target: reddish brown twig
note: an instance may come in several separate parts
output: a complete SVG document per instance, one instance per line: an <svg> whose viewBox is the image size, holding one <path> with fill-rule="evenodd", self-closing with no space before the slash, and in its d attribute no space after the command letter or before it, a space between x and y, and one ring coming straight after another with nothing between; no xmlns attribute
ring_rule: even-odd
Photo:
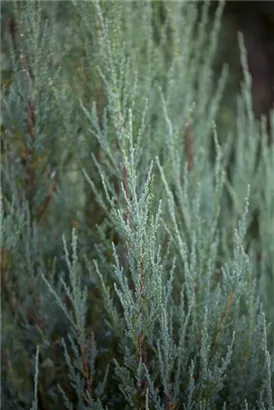
<svg viewBox="0 0 274 410"><path fill-rule="evenodd" d="M56 191L57 185L57 180L55 176L54 179L50 186L50 187L45 200L41 207L40 211L38 215L38 222L39 222L44 218L46 210L48 206L52 200L54 192Z"/></svg>
<svg viewBox="0 0 274 410"><path fill-rule="evenodd" d="M232 292L230 292L228 299L226 308L222 316L220 324L218 329L213 343L213 347L216 346L217 343L219 339L221 333L224 327L224 325L228 317L232 304L233 304L234 296Z"/></svg>
<svg viewBox="0 0 274 410"><path fill-rule="evenodd" d="M77 330L78 343L82 359L84 375L86 386L87 391L91 394L93 381L90 376L90 368L86 353L85 347L84 347L82 342L81 341L81 334L82 336L81 329L79 329Z"/></svg>

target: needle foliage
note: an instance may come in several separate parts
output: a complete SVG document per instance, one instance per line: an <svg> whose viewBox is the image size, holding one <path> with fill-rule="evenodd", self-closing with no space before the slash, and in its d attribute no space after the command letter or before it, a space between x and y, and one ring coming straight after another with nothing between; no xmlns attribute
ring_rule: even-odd
<svg viewBox="0 0 274 410"><path fill-rule="evenodd" d="M274 298L274 145L269 143L264 119L255 118L252 106L250 78L243 36L238 36L244 76L241 91L236 97L237 109L228 128L219 125L219 115L225 103L222 99L229 73L227 66L216 74L214 61L222 24L223 0L212 17L210 2L99 1L89 2L74 0L65 2L19 1L2 3L1 225L2 357L2 409L69 410L118 409L183 410L248 409L273 410ZM272 135L274 130L274 117L272 113Z"/></svg>

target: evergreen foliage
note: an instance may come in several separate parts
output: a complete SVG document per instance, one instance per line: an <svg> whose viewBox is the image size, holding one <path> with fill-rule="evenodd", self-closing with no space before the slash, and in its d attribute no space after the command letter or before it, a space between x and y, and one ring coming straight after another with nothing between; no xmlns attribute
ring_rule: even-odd
<svg viewBox="0 0 274 410"><path fill-rule="evenodd" d="M74 0L66 2L2 2L2 23L1 226L2 353L2 409L175 409L273 409L274 329L273 320L274 272L274 187L272 174L274 167L274 145L269 145L264 118L257 120L252 109L251 84L243 38L239 35L244 80L237 101L237 112L229 130L218 125L218 117L229 69L225 66L217 78L213 68L224 2L220 2L213 20L209 12L210 2L85 2ZM274 117L272 113L272 141L274 136Z"/></svg>

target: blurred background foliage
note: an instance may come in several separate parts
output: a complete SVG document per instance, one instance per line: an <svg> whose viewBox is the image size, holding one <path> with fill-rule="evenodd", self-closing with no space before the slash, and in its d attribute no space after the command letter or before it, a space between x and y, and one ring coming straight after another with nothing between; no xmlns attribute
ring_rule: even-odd
<svg viewBox="0 0 274 410"><path fill-rule="evenodd" d="M236 101L234 97L235 93L239 92L242 79L242 71L239 52L238 41L238 32L242 32L247 50L249 68L252 78L253 107L258 118L262 115L268 116L268 124L270 111L273 107L274 99L273 91L274 87L274 31L273 27L274 19L274 6L272 2L266 1L227 1L225 7L223 17L223 26L219 38L218 51L216 54L216 68L225 61L229 64L230 70L227 86L225 92L220 116L224 124L230 124L235 117ZM216 7L213 1L213 9Z"/></svg>
<svg viewBox="0 0 274 410"><path fill-rule="evenodd" d="M235 123L237 102L234 96L239 92L242 79L242 70L238 42L238 31L243 33L248 53L248 61L253 80L253 101L255 112L258 118L262 115L269 117L270 110L273 106L274 70L274 47L273 43L274 31L274 4L270 1L243 1L227 1L224 9L222 21L222 29L219 36L218 49L215 58L215 66L217 77L223 64L227 63L229 67L229 74L218 119L222 128L231 130L231 124ZM54 44L55 49L53 65L57 67L60 59L62 58L63 76L73 89L75 87L83 92L83 84L86 80L80 70L81 61L85 56L85 51L83 45L79 43L79 36L74 36L69 28L68 21L75 19L75 15L70 6L69 2L60 1L50 5L46 2L42 5L44 19L48 18L55 24L52 28L56 34L57 43ZM1 82L2 92L6 93L13 80L14 71L9 48L14 47L14 9L13 2L4 2L1 6L1 37L2 41L1 54ZM154 1L153 6L155 16L154 23L154 37L156 43L160 41L161 26L165 24L166 17L165 2ZM172 51L172 41L170 33L170 41L166 43L166 57L168 66L169 55ZM212 2L210 9L213 18L218 2ZM102 96L98 94L98 98L103 102ZM86 96L90 95L86 88ZM95 85L96 80L92 79Z"/></svg>
<svg viewBox="0 0 274 410"><path fill-rule="evenodd" d="M239 92L242 79L242 72L240 60L238 41L238 31L243 33L248 53L249 68L253 79L253 98L255 111L258 116L268 114L273 105L273 78L274 52L273 39L274 7L271 1L227 1L224 9L221 32L219 36L218 49L215 59L215 68L217 74L225 61L229 66L229 74L219 118L224 128L231 128L231 122L234 122L236 106L235 93ZM56 33L55 56L56 61L52 63L58 66L58 57L63 59L64 76L75 76L74 81L68 77L69 82L75 87L81 88L81 83L77 77L77 69L85 52L79 43L75 40L73 47L68 35L69 28L67 22L75 16L69 3L60 1L52 4L46 2L42 5L44 18L48 18L55 22L53 29ZM1 6L1 37L2 41L1 54L1 67L2 91L7 91L12 81L14 72L11 58L10 47L14 46L14 10L13 2L4 2ZM165 3L154 1L153 5L155 16L155 42L159 41L161 27L165 22ZM166 44L166 56L167 60L172 49L171 42ZM215 11L217 2L211 2L211 8L212 16Z"/></svg>

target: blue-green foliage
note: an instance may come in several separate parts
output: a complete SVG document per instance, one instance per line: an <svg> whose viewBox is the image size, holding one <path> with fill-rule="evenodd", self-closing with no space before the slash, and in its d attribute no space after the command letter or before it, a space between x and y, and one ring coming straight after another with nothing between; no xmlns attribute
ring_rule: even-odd
<svg viewBox="0 0 274 410"><path fill-rule="evenodd" d="M251 84L243 38L239 37L244 78L234 123L229 130L216 127L228 72L226 66L217 77L213 67L224 2L220 2L214 18L210 12L210 2L73 2L17 2L12 10L2 5L3 12L16 22L15 28L9 23L2 54L9 67L3 74L1 221L2 318L3 408L8 409L194 409L273 409L273 368L274 224L274 193L272 175L274 164L274 146L268 144L264 122L255 118L252 107Z"/></svg>

